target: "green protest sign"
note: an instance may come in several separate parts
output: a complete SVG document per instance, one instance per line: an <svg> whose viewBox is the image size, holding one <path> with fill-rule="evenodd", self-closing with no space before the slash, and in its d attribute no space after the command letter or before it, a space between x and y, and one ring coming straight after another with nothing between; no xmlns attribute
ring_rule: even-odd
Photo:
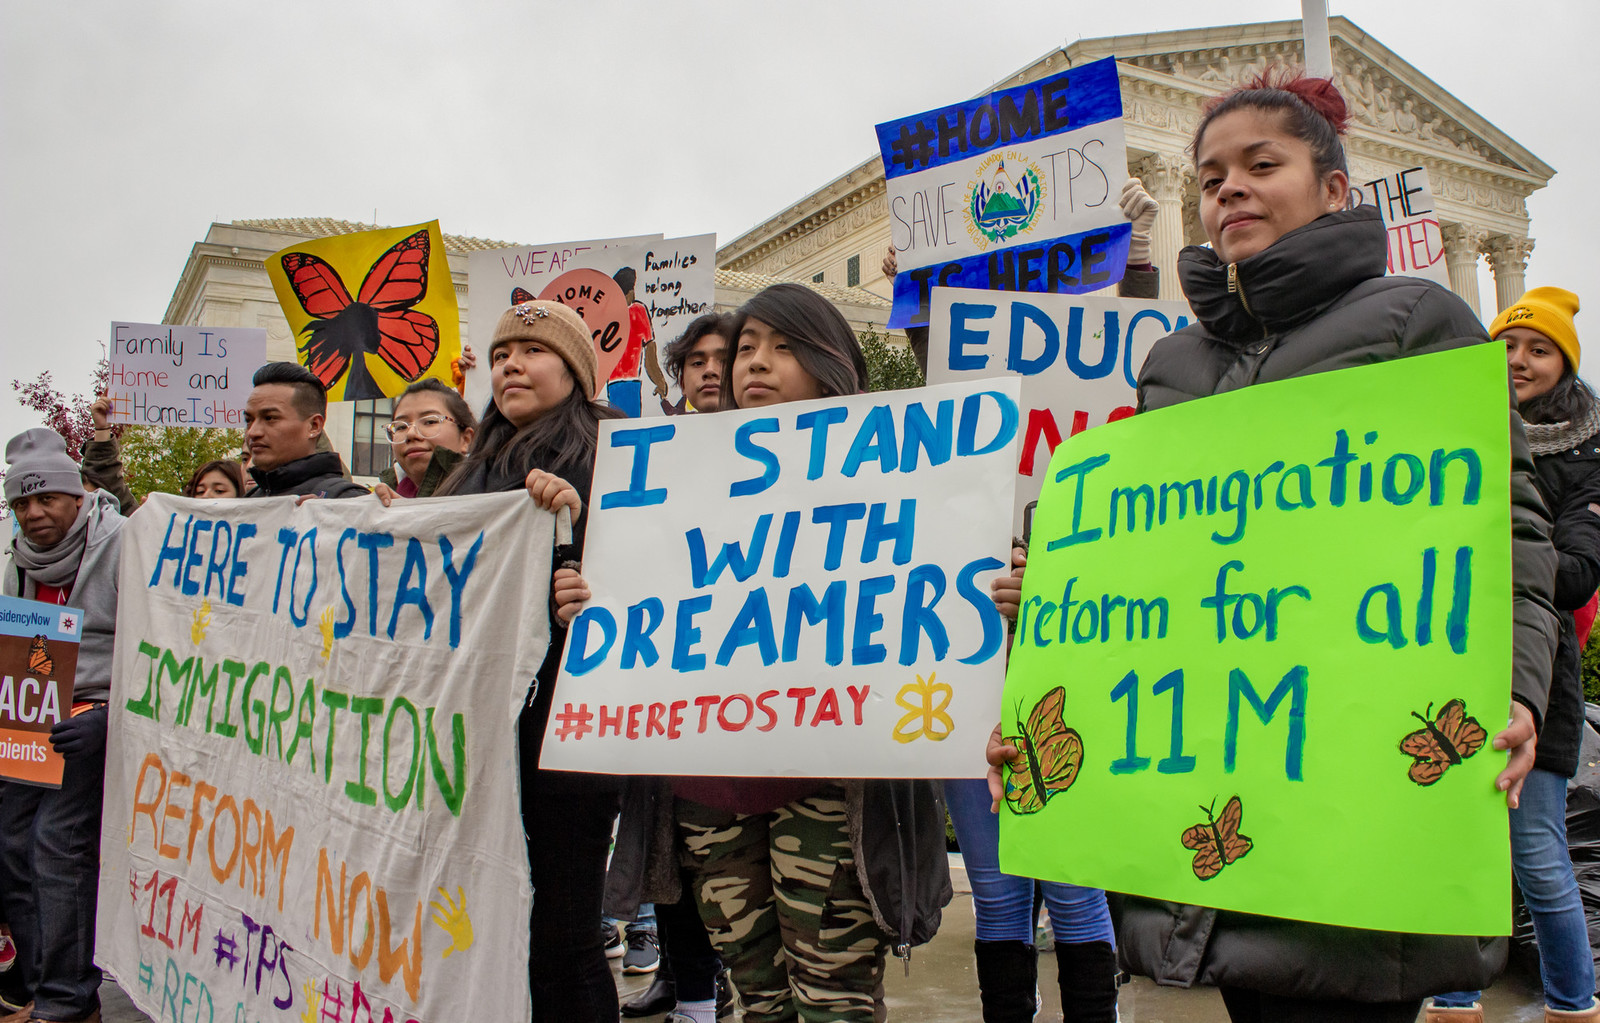
<svg viewBox="0 0 1600 1023"><path fill-rule="evenodd" d="M1001 816L1001 865L1006 872L1233 910L1374 929L1487 935L1509 933L1508 812L1493 782L1507 759L1487 741L1507 719L1511 655L1511 585L1506 368L1500 346L1480 346L1254 387L1139 416L1082 433L1056 449L1038 510L1003 704L1004 727L1026 754L1009 775Z"/></svg>

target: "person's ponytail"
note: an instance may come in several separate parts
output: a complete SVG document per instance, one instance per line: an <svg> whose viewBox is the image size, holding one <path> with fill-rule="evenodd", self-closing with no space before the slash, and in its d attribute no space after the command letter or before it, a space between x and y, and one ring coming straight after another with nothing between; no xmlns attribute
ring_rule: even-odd
<svg viewBox="0 0 1600 1023"><path fill-rule="evenodd" d="M1267 69L1240 86L1209 101L1190 146L1191 154L1197 156L1205 131L1217 117L1235 110L1252 109L1280 113L1284 118L1284 130L1310 147L1316 172L1321 176L1336 170L1349 173L1341 137L1349 124L1349 108L1342 94L1330 79L1307 77L1300 69L1276 66Z"/></svg>

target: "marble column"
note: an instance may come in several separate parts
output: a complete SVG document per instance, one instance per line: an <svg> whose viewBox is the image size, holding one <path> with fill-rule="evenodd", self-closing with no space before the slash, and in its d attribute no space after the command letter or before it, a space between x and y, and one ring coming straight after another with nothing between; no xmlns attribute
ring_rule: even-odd
<svg viewBox="0 0 1600 1023"><path fill-rule="evenodd" d="M1527 261L1534 247L1534 240L1527 237L1503 235L1489 238L1486 244L1486 253L1493 272L1496 288L1496 312L1503 310L1515 302L1525 291L1525 271Z"/></svg>
<svg viewBox="0 0 1600 1023"><path fill-rule="evenodd" d="M1184 244L1183 205L1186 176L1193 174L1190 162L1182 156L1157 152L1140 163L1137 170L1145 187L1160 206L1152 230L1152 262L1160 272L1159 298L1164 299L1182 299L1182 293L1176 275L1177 255Z"/></svg>
<svg viewBox="0 0 1600 1023"><path fill-rule="evenodd" d="M1472 225L1456 223L1443 225L1442 234L1450 282L1452 290L1470 306L1475 315L1482 316L1478 283L1478 261L1481 249L1487 237L1487 231Z"/></svg>

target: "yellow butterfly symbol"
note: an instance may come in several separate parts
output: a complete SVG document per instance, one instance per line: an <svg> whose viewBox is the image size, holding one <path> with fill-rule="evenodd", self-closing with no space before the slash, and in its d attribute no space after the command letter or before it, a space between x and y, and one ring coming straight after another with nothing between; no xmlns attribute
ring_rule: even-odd
<svg viewBox="0 0 1600 1023"><path fill-rule="evenodd" d="M919 674L914 682L908 683L900 689L895 698L896 704L907 711L895 726L892 734L895 741L904 744L919 738L941 741L951 734L955 725L946 710L954 694L950 685L935 682L936 673L931 672L925 680Z"/></svg>

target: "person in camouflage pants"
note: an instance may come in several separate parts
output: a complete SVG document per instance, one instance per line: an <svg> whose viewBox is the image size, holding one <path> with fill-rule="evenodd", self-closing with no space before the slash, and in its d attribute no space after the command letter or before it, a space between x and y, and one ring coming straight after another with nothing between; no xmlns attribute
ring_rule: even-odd
<svg viewBox="0 0 1600 1023"><path fill-rule="evenodd" d="M681 860L692 881L695 898L717 951L731 971L743 1004L745 1023L837 1022L866 1023L883 1020L882 983L887 939L874 918L858 876L847 823L845 792L838 783L828 783L812 794L761 814L738 814L679 799L676 804Z"/></svg>

